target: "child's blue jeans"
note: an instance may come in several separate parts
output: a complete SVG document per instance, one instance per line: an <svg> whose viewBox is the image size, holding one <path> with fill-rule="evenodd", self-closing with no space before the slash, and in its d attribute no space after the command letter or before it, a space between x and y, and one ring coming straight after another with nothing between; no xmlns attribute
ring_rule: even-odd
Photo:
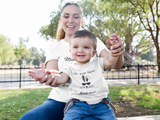
<svg viewBox="0 0 160 120"><path fill-rule="evenodd" d="M44 103L29 111L23 115L20 119L21 120L62 120L63 118L63 111L66 103L61 102L53 100L54 99L47 99ZM88 117L83 119L84 120L97 120L97 119L91 116Z"/></svg>
<svg viewBox="0 0 160 120"><path fill-rule="evenodd" d="M76 100L73 104L68 110L66 113L64 118L62 119L65 120L82 120L82 119L87 117L88 116L92 116L98 119L103 120L117 120L113 111L102 101L100 103L92 105L87 104L86 102L82 102L78 100ZM109 101L110 101L109 97L105 98Z"/></svg>

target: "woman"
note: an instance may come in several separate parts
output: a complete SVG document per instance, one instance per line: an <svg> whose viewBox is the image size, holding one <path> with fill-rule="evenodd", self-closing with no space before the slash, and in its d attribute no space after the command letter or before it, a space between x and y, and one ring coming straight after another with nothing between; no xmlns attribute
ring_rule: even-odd
<svg viewBox="0 0 160 120"><path fill-rule="evenodd" d="M65 4L61 11L61 16L58 29L57 32L57 38L58 42L51 45L50 46L46 56L46 64L47 70L57 70L59 71L64 67L69 64L73 61L69 52L69 40L73 33L80 29L80 28L84 21L83 16L83 11L81 7L78 4L74 3L68 3L66 4ZM50 93L50 94L47 100L41 105L31 110L22 116L21 120L62 120L63 118L63 110L65 106L65 104L69 99L70 97L68 92L69 90L68 85L69 87L69 83L61 85L57 87L56 87L54 78L48 77L47 76L42 79L39 82L54 87ZM120 69L123 64L123 58L122 54L124 53L124 47L122 43L123 42L118 42L118 43L114 45L111 51L112 55L115 56L119 56L118 62L113 66L111 67L113 68ZM97 52L99 57L105 57L111 53L99 39L97 42ZM111 34L110 38L116 37L119 41L123 41L121 39L116 36L116 34ZM90 116L89 117L82 119L85 120L94 120L96 119Z"/></svg>

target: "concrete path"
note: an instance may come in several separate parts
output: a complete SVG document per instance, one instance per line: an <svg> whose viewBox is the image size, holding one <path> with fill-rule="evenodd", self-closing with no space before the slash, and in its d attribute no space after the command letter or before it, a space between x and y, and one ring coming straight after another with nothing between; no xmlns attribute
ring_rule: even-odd
<svg viewBox="0 0 160 120"><path fill-rule="evenodd" d="M116 118L119 120L160 120L160 115L155 115L153 116L144 116L132 117L128 117L120 118Z"/></svg>
<svg viewBox="0 0 160 120"><path fill-rule="evenodd" d="M24 88L44 88L48 87L46 88L51 87L44 84L39 84L39 82L23 82L23 80L20 86L20 84L15 82L9 83L5 82L7 83L0 83L0 89L18 89L21 85L22 90ZM106 81L110 87L111 84L112 86L115 85L127 85L138 84L138 80L136 79L131 79L133 80L129 79L124 79L126 80L106 80ZM144 79L140 80L140 84L150 85L153 84L160 84L160 79L156 78L158 79Z"/></svg>

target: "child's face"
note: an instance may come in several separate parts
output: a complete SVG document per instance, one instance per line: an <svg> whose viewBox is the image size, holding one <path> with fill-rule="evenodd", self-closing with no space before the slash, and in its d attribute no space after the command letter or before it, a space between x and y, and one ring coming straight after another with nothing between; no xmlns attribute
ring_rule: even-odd
<svg viewBox="0 0 160 120"><path fill-rule="evenodd" d="M84 64L88 62L91 58L92 57L95 55L96 51L96 49L95 51L93 46L94 46L92 39L91 41L90 38L86 37L83 38L73 38L71 41L71 46L70 51L71 49L71 55L73 59L77 61L77 64Z"/></svg>

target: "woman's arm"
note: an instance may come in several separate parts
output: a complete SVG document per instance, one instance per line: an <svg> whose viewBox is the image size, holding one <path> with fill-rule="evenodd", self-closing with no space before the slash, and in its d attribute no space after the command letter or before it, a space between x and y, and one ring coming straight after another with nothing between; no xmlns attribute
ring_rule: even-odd
<svg viewBox="0 0 160 120"><path fill-rule="evenodd" d="M52 70L53 69L54 70L58 70L58 60L56 59L51 59L53 60L49 60L46 64L46 69L48 70Z"/></svg>
<svg viewBox="0 0 160 120"><path fill-rule="evenodd" d="M118 60L117 61L111 68L116 69L120 69L122 66L124 62L124 58L123 54L125 51L124 52L124 47L123 42L124 44L123 40L118 37L116 33L115 33L111 35L110 35L109 39L113 39L113 36L115 40L115 37L118 41L118 43L117 43L110 48L113 48L109 51L108 49L104 49L100 52L99 57L101 57L105 58L109 56L109 55L111 51L112 56L115 57L119 56ZM109 42L109 40L106 41Z"/></svg>

